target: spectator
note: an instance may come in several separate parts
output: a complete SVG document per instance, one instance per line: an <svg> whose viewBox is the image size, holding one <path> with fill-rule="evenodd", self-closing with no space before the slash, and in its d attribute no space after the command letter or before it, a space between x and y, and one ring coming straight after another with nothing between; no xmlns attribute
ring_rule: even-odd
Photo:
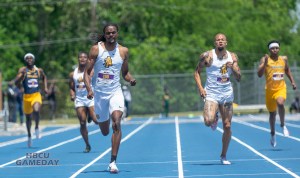
<svg viewBox="0 0 300 178"><path fill-rule="evenodd" d="M20 124L23 125L24 120L23 105L23 96L24 90L21 86L21 88L17 87L15 87L16 99L16 107L19 114L20 120Z"/></svg>
<svg viewBox="0 0 300 178"><path fill-rule="evenodd" d="M56 98L55 93L56 95L56 89L55 80L53 80L50 82L50 86L49 86L47 98L49 102L50 112L49 111L50 117L50 119L53 121L55 119L56 105Z"/></svg>
<svg viewBox="0 0 300 178"><path fill-rule="evenodd" d="M122 86L123 91L125 106L125 110L126 110L125 115L126 119L128 117L130 113L130 109L129 106L132 99L131 94L131 93L128 87L124 85L123 88Z"/></svg>
<svg viewBox="0 0 300 178"><path fill-rule="evenodd" d="M296 114L297 113L300 113L300 106L299 97L296 97L294 101L292 103L290 107L290 113L292 114L294 110Z"/></svg>
<svg viewBox="0 0 300 178"><path fill-rule="evenodd" d="M15 92L15 88L12 82L9 82L8 84L8 88L7 93L8 101L9 117L9 122L14 122L15 124L16 120L16 112L17 98L16 100L17 96L17 93Z"/></svg>
<svg viewBox="0 0 300 178"><path fill-rule="evenodd" d="M168 117L169 113L169 102L170 98L169 91L166 89L164 89L163 101L162 105L163 104L164 111L165 117Z"/></svg>

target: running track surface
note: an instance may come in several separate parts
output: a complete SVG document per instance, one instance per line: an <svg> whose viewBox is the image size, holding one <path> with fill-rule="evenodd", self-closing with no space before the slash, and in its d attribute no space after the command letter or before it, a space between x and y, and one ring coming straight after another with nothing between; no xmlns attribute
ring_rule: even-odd
<svg viewBox="0 0 300 178"><path fill-rule="evenodd" d="M158 118L135 118L122 122L122 140L117 161L117 165L120 171L118 174L111 174L106 170L110 159L110 145L111 133L106 137L101 134L98 127L93 124L88 125L89 137L92 148L91 153L83 153L85 145L79 131L79 125L65 126L50 126L42 130L42 139L33 139L33 146L28 149L26 135L16 136L0 136L0 178L28 177L33 178L74 177L85 178L94 177L144 178L162 177L164 178L203 177L254 177L273 178L300 177L300 115L286 115L286 124L290 132L290 137L284 137L279 124L279 118L277 118L276 127L277 146L273 148L270 144L270 139L268 115L248 115L234 116L232 126L232 138L226 158L231 161L232 165L221 165L219 158L221 150L222 128L222 123L219 121L217 130L213 131L204 125L202 116Z"/></svg>

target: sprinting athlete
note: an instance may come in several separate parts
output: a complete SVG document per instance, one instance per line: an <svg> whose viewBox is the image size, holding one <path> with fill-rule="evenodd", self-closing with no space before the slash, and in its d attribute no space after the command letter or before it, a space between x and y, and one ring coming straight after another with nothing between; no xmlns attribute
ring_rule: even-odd
<svg viewBox="0 0 300 178"><path fill-rule="evenodd" d="M278 108L281 126L284 136L289 136L289 132L285 124L285 110L284 105L286 98L286 84L284 78L284 74L286 74L290 81L294 91L297 87L287 61L287 56L280 56L279 53L280 49L280 45L279 41L273 40L268 43L267 47L268 47L270 54L270 56L266 54L266 55L261 58L257 73L259 77L265 76L266 83L265 87L266 97L266 106L269 112L269 121L271 133L271 137L270 142L273 147L275 147L277 143L276 142L275 130L276 114Z"/></svg>
<svg viewBox="0 0 300 178"><path fill-rule="evenodd" d="M23 102L24 109L24 113L26 116L26 126L28 135L28 139L27 143L28 147L32 147L31 127L32 123L31 119L34 118L35 122L35 131L36 137L38 140L41 136L39 129L40 111L42 103L42 99L41 95L40 90L39 80L42 80L44 84L44 90L46 94L48 93L47 82L47 78L42 68L38 68L34 65L35 61L35 57L32 53L28 53L24 56L24 60L26 64L26 66L20 68L16 77L14 80L15 83L18 87L22 83L24 89Z"/></svg>
<svg viewBox="0 0 300 178"><path fill-rule="evenodd" d="M87 97L91 99L95 97L95 111L101 132L105 136L109 134L110 117L111 119L113 132L111 140L112 149L111 152L111 160L108 169L111 173L118 173L118 169L116 165L117 156L122 135L121 126L121 119L124 108L124 98L121 87L120 80L120 75L122 75L125 81L129 82L131 86L135 86L136 81L129 72L128 67L128 60L129 58L128 49L117 42L119 27L115 24L107 24L103 29L103 34L96 44L92 46L89 55L90 62L85 71L84 79L88 93ZM89 76L94 68L93 83L94 92L90 86Z"/></svg>
<svg viewBox="0 0 300 178"><path fill-rule="evenodd" d="M209 51L205 52L200 55L200 59L198 64L194 73L194 77L201 97L205 100L203 113L205 125L210 126L215 130L217 126L217 118L216 114L219 109L223 124L222 151L220 157L221 164L227 165L232 163L226 159L227 152L231 138L231 123L233 111L233 107L232 104L234 99L234 95L233 90L230 79L230 75L233 74L237 81L240 81L241 75L240 70L238 64L238 58L236 54L226 50L227 42L226 36L220 33L215 36L215 48ZM205 69L206 67L206 72L207 80L206 78L205 88L202 86L201 81L200 73Z"/></svg>
<svg viewBox="0 0 300 178"><path fill-rule="evenodd" d="M91 151L91 146L88 139L87 118L90 116L94 121L97 125L97 123L94 112L94 100L92 99L88 99L87 96L87 92L86 87L83 80L84 70L88 62L88 57L87 53L83 52L79 52L78 57L78 61L79 65L74 71L70 73L69 77L69 81L70 95L72 101L74 101L76 111L78 119L79 119L80 127L80 132L84 141L86 145L84 152L87 153Z"/></svg>

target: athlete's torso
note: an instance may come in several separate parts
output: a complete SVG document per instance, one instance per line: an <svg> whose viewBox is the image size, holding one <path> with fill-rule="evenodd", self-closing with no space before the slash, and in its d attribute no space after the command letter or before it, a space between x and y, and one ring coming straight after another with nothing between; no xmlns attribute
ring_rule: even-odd
<svg viewBox="0 0 300 178"><path fill-rule="evenodd" d="M284 81L285 67L285 63L284 59L280 56L279 55L278 60L272 60L269 56L267 65L265 69L265 74L266 84L265 88L269 90L278 90L286 87L285 80Z"/></svg>
<svg viewBox="0 0 300 178"><path fill-rule="evenodd" d="M233 62L232 56L231 56L230 52L227 51L226 50L228 58L219 60L216 54L215 49L212 50L213 57L213 61L211 65L211 66L206 68L206 72L207 78L205 88L207 90L212 91L216 90L221 91L232 91L232 88L230 80L230 76L232 72L232 70L231 69L226 67L226 63L229 62Z"/></svg>
<svg viewBox="0 0 300 178"><path fill-rule="evenodd" d="M40 78L39 74L39 70L38 68L34 66L31 71L26 66L25 75L23 82L22 82L24 90L24 94L30 94L34 93L39 92L39 78Z"/></svg>
<svg viewBox="0 0 300 178"><path fill-rule="evenodd" d="M118 44L116 44L115 50L111 51L105 51L101 45L101 42L100 42L98 43L99 53L94 66L94 70L93 81L94 91L106 93L112 93L114 92L121 87L120 80L120 73L123 62L123 60L121 57Z"/></svg>
<svg viewBox="0 0 300 178"><path fill-rule="evenodd" d="M75 69L73 73L73 79L75 87L75 90L76 98L87 99L87 92L85 84L83 78L84 72L82 71L81 73L78 69L78 67L76 68Z"/></svg>

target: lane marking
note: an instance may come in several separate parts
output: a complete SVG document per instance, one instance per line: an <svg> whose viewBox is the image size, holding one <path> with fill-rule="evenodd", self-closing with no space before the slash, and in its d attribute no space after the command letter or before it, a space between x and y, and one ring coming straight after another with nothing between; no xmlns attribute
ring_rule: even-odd
<svg viewBox="0 0 300 178"><path fill-rule="evenodd" d="M183 178L184 177L183 170L182 158L181 145L180 134L179 127L179 123L177 115L175 118L175 122L176 136L177 149L178 169L178 176L179 178Z"/></svg>
<svg viewBox="0 0 300 178"><path fill-rule="evenodd" d="M237 138L238 137L232 136L231 138L242 145L247 148L251 151L253 152L267 161L279 168L285 172L293 176L293 177L300 178L298 175L284 167L274 161L268 157L259 152L249 145ZM269 131L268 129L254 125L255 124L246 123L244 124L253 127L258 128L262 130ZM223 132L223 130L221 128L217 127L217 130L221 132L222 134ZM238 122L245 123L242 121L236 121ZM282 134L281 134L282 136L284 135Z"/></svg>
<svg viewBox="0 0 300 178"><path fill-rule="evenodd" d="M69 127L65 127L50 131L46 132L41 132L42 136L42 137L51 135L63 132L74 129L78 128L80 126L73 126ZM0 148L3 147L14 144L21 143L27 141L28 137L26 137L28 136L24 137L8 141L7 141L0 143ZM32 140L37 138L35 137L37 136L33 136L32 139Z"/></svg>
<svg viewBox="0 0 300 178"><path fill-rule="evenodd" d="M260 126L257 126L257 125L242 121L235 119L233 119L234 122L242 124L248 126L261 130L268 132L270 132L270 129L265 128ZM300 142L300 138L299 138L292 136L285 136L281 133L277 132L275 132L275 134L280 136L292 139ZM249 115L249 117L253 117L255 116Z"/></svg>
<svg viewBox="0 0 300 178"><path fill-rule="evenodd" d="M82 138L81 134L80 136L78 136L74 138L64 141L54 145L38 151L34 152L35 153L39 153L47 151L52 149L66 144L77 140L79 139L83 139ZM0 164L0 168L2 168L6 166L14 163L18 160L22 160L26 158L26 156L25 156L18 158L9 162L5 163L1 165ZM92 131L88 134L91 135L92 135L96 133L100 132L100 129L99 129Z"/></svg>
<svg viewBox="0 0 300 178"><path fill-rule="evenodd" d="M75 178L77 176L83 171L96 162L107 154L111 151L111 147L106 150L100 155L95 159L80 169L71 176L69 177L71 178ZM121 143L125 142L127 140L142 129L150 123L153 119L152 117L150 118L145 122L137 128L130 133L124 138L121 141Z"/></svg>
<svg viewBox="0 0 300 178"><path fill-rule="evenodd" d="M285 125L296 128L300 128L300 125L296 124L289 123L285 123Z"/></svg>

